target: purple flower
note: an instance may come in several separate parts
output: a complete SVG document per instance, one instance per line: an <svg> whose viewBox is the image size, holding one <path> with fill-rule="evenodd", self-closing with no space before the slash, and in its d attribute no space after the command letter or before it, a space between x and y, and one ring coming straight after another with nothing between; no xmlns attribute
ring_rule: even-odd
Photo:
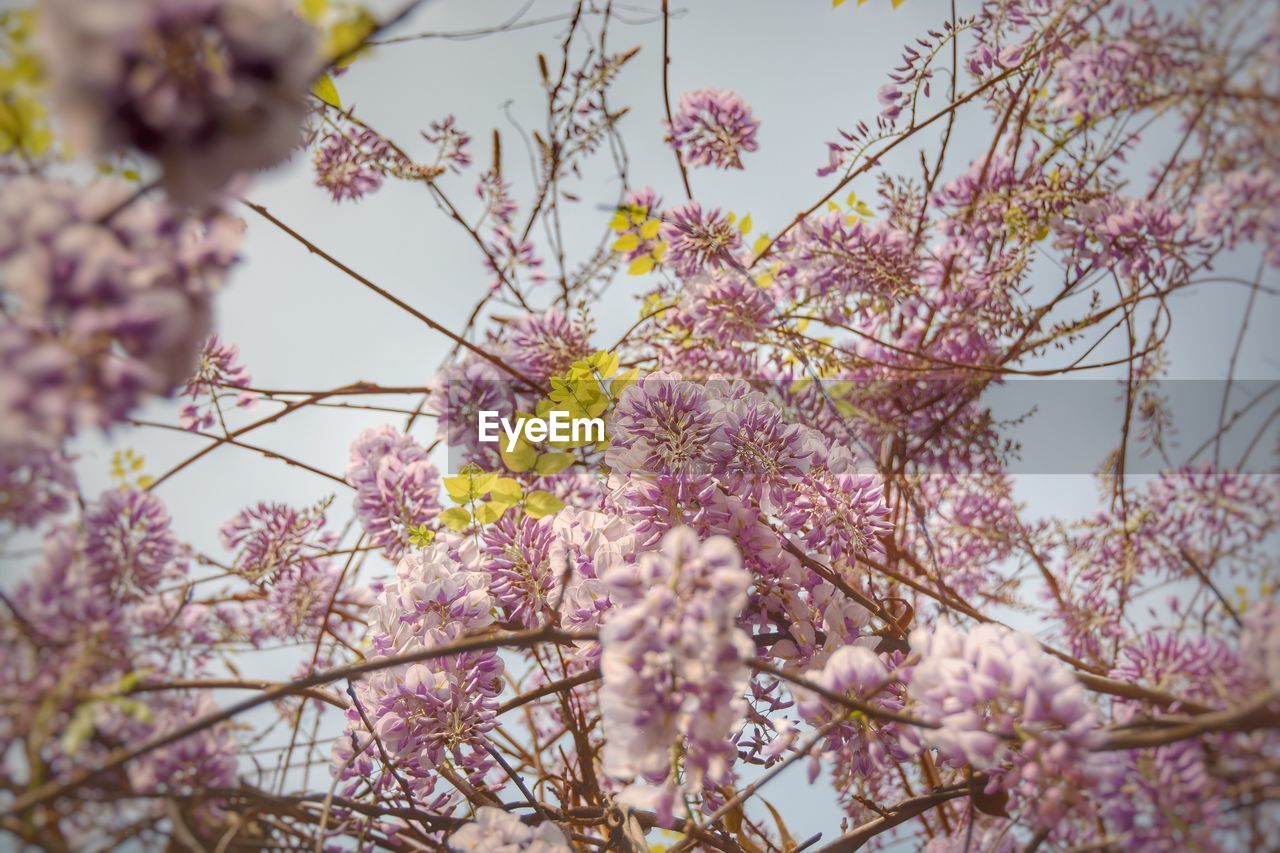
<svg viewBox="0 0 1280 853"><path fill-rule="evenodd" d="M298 510L284 504L260 502L254 507L243 510L222 526L219 534L223 546L236 552L232 565L233 571L251 582L268 583L295 571L315 568L318 553L336 547L337 537L325 529L324 505Z"/></svg>
<svg viewBox="0 0 1280 853"><path fill-rule="evenodd" d="M751 577L741 566L741 558L731 541L720 536L701 542L689 529L676 529L664 536L660 551L642 555L636 563L617 566L603 578L616 606L601 632L603 685L599 696L605 734L604 771L612 777L631 783L617 798L634 807L655 808L664 822L683 810L678 791L695 792L727 782L737 754L731 741L747 708L743 697L750 677L745 662L755 656L750 638L736 626L737 615L746 604ZM683 772L677 782L672 755L681 744Z"/></svg>
<svg viewBox="0 0 1280 853"><path fill-rule="evenodd" d="M371 131L360 127L331 133L318 145L314 159L315 184L327 190L335 202L350 200L354 201L376 190L382 185L385 168L384 163L395 156L387 142Z"/></svg>
<svg viewBox="0 0 1280 853"><path fill-rule="evenodd" d="M53 0L42 7L41 30L52 92L72 144L84 156L106 156L136 148L161 165L165 187L176 200L198 204L221 191L235 176L273 166L285 159L300 140L310 81L321 69L316 34L280 0L130 0L86 6L76 0Z"/></svg>
<svg viewBox="0 0 1280 853"><path fill-rule="evenodd" d="M1264 247L1264 258L1270 266L1280 268L1280 173L1272 169L1234 171L1226 174L1220 182L1213 183L1204 189L1195 208L1195 234L1201 238L1221 235L1225 249L1234 249L1240 242L1261 242Z"/></svg>
<svg viewBox="0 0 1280 853"><path fill-rule="evenodd" d="M118 590L126 597L154 591L166 579L181 577L186 573L187 557L183 548L170 529L170 518L162 502L152 494L133 490L115 489L104 492L85 518L85 555L92 572L93 584Z"/></svg>
<svg viewBox="0 0 1280 853"><path fill-rule="evenodd" d="M690 298L684 311L692 322L694 334L713 340L722 345L732 343L752 343L769 325L775 314L774 305L766 290L760 287L746 275L717 273L696 278L686 283Z"/></svg>
<svg viewBox="0 0 1280 853"><path fill-rule="evenodd" d="M445 643L472 631L484 629L493 624L495 603L489 588L489 574L481 568L479 551L473 541L443 535L420 554L409 554L398 562L395 580L384 588L368 615L373 646L379 653L388 655L408 649Z"/></svg>
<svg viewBox="0 0 1280 853"><path fill-rule="evenodd" d="M756 391L726 403L719 411L720 440L712 452L713 464L726 490L731 494L753 500L767 512L780 512L790 501L797 485L803 482L813 459L822 446L819 438L808 428L787 422L779 409Z"/></svg>
<svg viewBox="0 0 1280 853"><path fill-rule="evenodd" d="M360 587L342 589L337 587L342 577L342 565L328 560L314 560L300 564L292 570L279 574L261 602L256 614L262 624L258 636L288 639L313 637L322 624L335 636L342 636L342 631L350 626L346 614L362 611L368 604L365 589Z"/></svg>
<svg viewBox="0 0 1280 853"><path fill-rule="evenodd" d="M468 353L438 372L431 383L427 407L437 415L437 439L445 442L454 450L460 451L465 461L475 461L482 469L491 470L502 462L493 444L479 442L476 429L478 413L485 410L495 411L505 417L513 417L517 409L514 379L489 361L473 354Z"/></svg>
<svg viewBox="0 0 1280 853"><path fill-rule="evenodd" d="M715 410L706 389L702 386L667 374L653 373L624 390L608 421L611 444L606 454L607 463L613 474L610 482L619 483L619 478L629 473L664 474L702 479L709 470L710 454L720 432Z"/></svg>
<svg viewBox="0 0 1280 853"><path fill-rule="evenodd" d="M741 153L757 150L756 136L760 123L752 115L749 107L737 94L727 90L704 89L699 91L686 93L681 96L677 113L668 127L672 144L681 153L682 161L689 167L715 166L722 169L742 169Z"/></svg>
<svg viewBox="0 0 1280 853"><path fill-rule="evenodd" d="M458 765L473 784L483 785L483 776L492 763L484 744L487 733L493 729L505 664L495 648L430 659L420 664L402 665L376 673L357 684L356 695L361 707L348 710L348 732L359 740L367 733L359 711L363 709L403 777L407 777L418 799L434 808L448 807L455 795L447 793L433 797L436 767L447 758ZM395 581L387 585L368 614L371 644L377 656L385 656L444 644L493 625L495 604L488 588L489 577L480 567L480 555L474 541L444 534L420 554L405 556L397 566ZM393 779L379 778L377 787L395 786Z"/></svg>
<svg viewBox="0 0 1280 853"><path fill-rule="evenodd" d="M346 471L346 479L356 490L355 511L372 544L384 548L391 557L399 557L408 545L410 532L415 528L432 520L440 512L438 472L424 448L411 438L388 426L365 430L351 446L351 462Z"/></svg>
<svg viewBox="0 0 1280 853"><path fill-rule="evenodd" d="M237 745L232 724L224 722L207 728L158 749L150 750L127 766L130 787L139 792L163 792L168 795L187 795L215 788L231 789L238 785ZM176 731L193 720L216 712L219 707L209 692L203 692L189 696L154 694L143 711L130 715L115 711L102 727L111 738L126 743L138 743ZM214 800L196 812L215 809L208 817L217 817L219 813Z"/></svg>
<svg viewBox="0 0 1280 853"><path fill-rule="evenodd" d="M553 567L548 559L552 536L550 524L524 515L517 522L509 514L485 529L482 538L485 571L490 575L490 590L504 617L503 621L529 627L535 627L548 619L550 599L563 567Z"/></svg>
<svg viewBox="0 0 1280 853"><path fill-rule="evenodd" d="M780 514L788 529L800 532L800 537L809 547L828 553L835 560L846 558L851 561L860 554L882 555L883 548L879 541L893 530L883 495L883 486L874 475L849 472L835 473L824 465L811 470L808 477L796 486L794 497Z"/></svg>
<svg viewBox="0 0 1280 853"><path fill-rule="evenodd" d="M900 711L905 703L901 686L896 684L885 662L865 644L839 647L828 659L813 681L836 694L847 695L888 711ZM841 771L867 776L886 770L911 757L900 743L898 725L860 716L843 722L832 730L825 739L823 751L832 753ZM846 708L826 701L810 691L800 690L797 699L797 710L804 720L815 726L821 726L836 718L850 717Z"/></svg>
<svg viewBox="0 0 1280 853"><path fill-rule="evenodd" d="M428 131L422 134L428 142L440 146L437 161L447 163L449 169L456 173L470 165L471 161L467 148L471 140L470 136L456 127L455 118L451 113L440 121L432 122Z"/></svg>
<svg viewBox="0 0 1280 853"><path fill-rule="evenodd" d="M106 426L127 416L149 394L162 394L190 375L210 322L210 296L235 260L242 230L223 214L190 218L168 204L139 199L109 217L134 191L119 182L84 186L22 178L9 184L0 202L0 275L18 303L15 311L0 321L0 434L3 441L38 433L57 439L87 424Z"/></svg>
<svg viewBox="0 0 1280 853"><path fill-rule="evenodd" d="M25 443L0 441L0 522L17 527L38 527L46 518L66 512L70 505L70 499L76 490L76 480L68 459L63 452L36 441Z"/></svg>
<svg viewBox="0 0 1280 853"><path fill-rule="evenodd" d="M573 363L591 355L587 330L571 322L553 306L540 315L527 315L512 323L509 328L507 360L510 365L529 378L538 381L566 372Z"/></svg>
<svg viewBox="0 0 1280 853"><path fill-rule="evenodd" d="M992 776L987 790L1008 790L1033 806L1040 825L1053 826L1072 803L1079 803L1102 771L1088 751L1099 728L1099 718L1087 702L1085 688L1066 666L1042 650L1033 636L987 622L962 635L942 618L933 632L918 627L910 636L911 651L921 657L910 677L909 692L917 715L941 726L936 729L919 729L918 737L949 761L967 764Z"/></svg>
<svg viewBox="0 0 1280 853"><path fill-rule="evenodd" d="M218 423L217 413L221 411L217 404L223 397L235 396L235 407L244 408L252 406L257 397L255 393L245 390L225 394L225 389L246 389L253 381L245 366L240 363L238 346L224 342L214 333L206 341L200 354L196 369L180 392L180 396L190 397L194 402L207 397L208 401L201 409L195 402L184 404L179 421L187 430L210 429Z"/></svg>
<svg viewBox="0 0 1280 853"><path fill-rule="evenodd" d="M855 305L864 300L900 299L918 286L921 264L915 259L911 235L882 222L849 221L843 213L832 212L807 222L792 251L799 278L793 286L802 286L806 295L831 307L834 317L849 312L851 302Z"/></svg>
<svg viewBox="0 0 1280 853"><path fill-rule="evenodd" d="M699 202L691 201L682 206L669 210L661 230L662 239L668 243L666 261L681 277L690 277L703 270L716 270L727 266L738 267L733 255L741 246L740 232L716 209L704 212Z"/></svg>

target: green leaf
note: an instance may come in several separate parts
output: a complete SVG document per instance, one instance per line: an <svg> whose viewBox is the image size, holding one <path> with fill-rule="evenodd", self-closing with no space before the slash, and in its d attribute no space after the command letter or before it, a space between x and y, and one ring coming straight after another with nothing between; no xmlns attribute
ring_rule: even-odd
<svg viewBox="0 0 1280 853"><path fill-rule="evenodd" d="M326 73L317 78L311 86L311 93L325 103L338 109L342 108L338 91L330 75Z"/></svg>
<svg viewBox="0 0 1280 853"><path fill-rule="evenodd" d="M538 457L535 467L535 472L541 476L550 476L560 472L571 466L576 461L572 453L547 453Z"/></svg>
<svg viewBox="0 0 1280 853"><path fill-rule="evenodd" d="M564 503L551 493L541 490L537 490L530 493L526 499L525 510L528 515L534 518L541 518L555 513L564 507Z"/></svg>

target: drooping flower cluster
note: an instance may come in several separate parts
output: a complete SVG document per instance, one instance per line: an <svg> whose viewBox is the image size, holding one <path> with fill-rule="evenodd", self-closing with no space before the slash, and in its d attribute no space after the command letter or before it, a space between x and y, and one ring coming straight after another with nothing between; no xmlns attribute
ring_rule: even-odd
<svg viewBox="0 0 1280 853"><path fill-rule="evenodd" d="M392 157L392 150L385 140L367 129L357 128L333 131L319 143L314 157L315 183L329 192L335 203L347 200L355 201L376 190L382 185L386 161Z"/></svg>
<svg viewBox="0 0 1280 853"><path fill-rule="evenodd" d="M118 489L104 492L95 508L85 518L86 533L85 554L92 571L92 584L116 590L116 595L126 598L155 591L166 579L170 581L186 574L186 558L177 539L170 531L170 518L163 504L153 494L132 490Z"/></svg>
<svg viewBox="0 0 1280 853"><path fill-rule="evenodd" d="M277 165L300 141L308 88L321 66L314 32L280 0L127 0L87 6L74 0L54 0L43 5L42 29L53 93L72 145L85 156L107 156L134 148L151 157L162 167L165 187L173 197L192 204L207 201L238 175Z"/></svg>
<svg viewBox="0 0 1280 853"><path fill-rule="evenodd" d="M451 171L458 173L471 164L471 158L467 149L471 140L471 136L458 128L453 115L448 115L442 120L431 123L429 130L423 133L423 137L429 142L439 147L437 162L445 163Z"/></svg>
<svg viewBox="0 0 1280 853"><path fill-rule="evenodd" d="M75 489L75 478L68 459L60 450L52 450L41 442L27 443L0 441L0 523L14 527L36 527L47 518L64 512L70 505L70 497Z"/></svg>
<svg viewBox="0 0 1280 853"><path fill-rule="evenodd" d="M235 552L232 567L237 574L254 583L271 583L288 575L313 569L320 554L336 545L336 537L324 529L325 523L324 506L318 506L299 510L282 503L263 503L244 509L222 526L219 535L224 547Z"/></svg>
<svg viewBox="0 0 1280 853"><path fill-rule="evenodd" d="M346 479L356 489L355 512L373 545L386 549L389 556L396 557L403 554L413 529L431 521L439 512L439 475L426 450L413 439L389 426L364 431L352 445Z"/></svg>
<svg viewBox="0 0 1280 853"><path fill-rule="evenodd" d="M449 848L460 853L569 853L572 849L564 835L554 824L542 823L535 827L526 825L518 816L496 807L482 807L476 811L475 820L465 824L451 835L448 840Z"/></svg>
<svg viewBox="0 0 1280 853"><path fill-rule="evenodd" d="M1043 826L1053 826L1095 782L1087 751L1099 729L1099 718L1086 701L1084 688L1065 665L1049 656L1030 635L992 624L982 624L963 635L942 618L932 632L920 627L910 636L911 650L921 658L911 675L909 693L914 711L940 728L919 730L919 737L948 761L963 763L990 774L989 790L1005 790L1022 796Z"/></svg>
<svg viewBox="0 0 1280 853"><path fill-rule="evenodd" d="M1221 236L1225 248L1232 249L1243 242L1255 242L1264 245L1264 257L1270 266L1280 269L1280 172L1269 169L1255 171L1234 171L1224 176L1223 180L1205 188L1196 207L1196 234L1203 237Z"/></svg>
<svg viewBox="0 0 1280 853"><path fill-rule="evenodd" d="M123 183L99 183L87 189L64 183L23 178L8 185L0 203L0 270L5 290L19 301L17 310L0 321L0 360L5 378L0 404L5 441L41 436L54 440L87 425L107 426L126 417L148 394L164 394L190 374L210 325L210 297L235 259L240 230L222 215L188 218L166 203L137 200L115 213L133 194Z"/></svg>
<svg viewBox="0 0 1280 853"><path fill-rule="evenodd" d="M189 430L209 429L219 422L221 415L220 401L227 397L234 397L234 405L242 409L251 406L258 397L254 392L246 390L252 383L252 378L239 359L239 348L234 344L224 341L215 333L205 343L200 353L195 371L180 392L180 396L189 397L193 402L184 404L179 416L180 423ZM196 405L207 397L203 406Z"/></svg>
<svg viewBox="0 0 1280 853"><path fill-rule="evenodd" d="M483 779L492 762L483 741L495 724L497 697L503 687L504 662L494 649L443 656L381 670L362 680L354 692L359 705L348 712L349 730L367 736L361 710L396 766L380 771L378 787L395 791L394 773L407 777L417 797L438 807L450 801L448 793L433 797L439 767L446 758L462 769L472 784L484 784ZM399 562L395 581L387 585L369 613L372 646L378 655L387 656L442 645L493 625L495 603L488 590L489 577L480 567L480 554L473 541L443 537L419 555L409 555ZM356 771L349 767L347 773L356 781Z"/></svg>
<svg viewBox="0 0 1280 853"><path fill-rule="evenodd" d="M689 277L705 269L714 270L736 265L734 254L741 246L741 234L718 209L704 210L698 201L690 201L683 206L667 210L660 234L668 246L666 260L677 274L683 277Z"/></svg>
<svg viewBox="0 0 1280 853"><path fill-rule="evenodd" d="M618 797L622 802L656 811L664 820L684 811L682 793L727 782L737 752L730 741L746 711L742 698L749 675L745 663L755 655L749 636L735 626L735 617L745 604L750 579L732 542L720 537L701 542L691 530L676 529L666 535L658 552L644 555L634 564L617 567L604 577L616 607L601 632L603 685L601 695L606 743L603 764L606 773L630 783Z"/></svg>
<svg viewBox="0 0 1280 853"><path fill-rule="evenodd" d="M851 714L848 708L824 699L816 693L801 691L798 696L796 709L804 721L815 727L827 727L821 752L814 752L809 771L811 782L821 771L820 756L828 759L835 784L842 794L847 812L859 813L858 797L878 794L886 785L886 774L891 774L895 765L910 758L912 751L903 745L900 724L864 714ZM905 688L882 658L868 645L842 645L828 658L820 671L811 677L812 681L828 691L885 712L901 712L905 703ZM784 745L785 736L772 749Z"/></svg>
<svg viewBox="0 0 1280 853"><path fill-rule="evenodd" d="M677 112L668 128L673 146L679 151L683 162L690 167L714 166L723 169L742 169L741 154L757 150L756 136L761 123L754 118L748 105L736 94L726 90L704 89L683 94L680 99Z"/></svg>
<svg viewBox="0 0 1280 853"><path fill-rule="evenodd" d="M915 256L910 235L883 222L865 222L851 215L832 212L807 224L794 246L794 265L798 274L783 275L782 282L794 298L809 298L823 306L833 320L844 320L851 306L877 299L899 299L919 284L920 264Z"/></svg>
<svg viewBox="0 0 1280 853"><path fill-rule="evenodd" d="M588 338L588 331L578 324L573 323L553 306L542 314L526 316L511 325L507 341L509 350L508 363L525 376L536 381L544 381L552 376L562 374L575 362L583 359L592 353Z"/></svg>

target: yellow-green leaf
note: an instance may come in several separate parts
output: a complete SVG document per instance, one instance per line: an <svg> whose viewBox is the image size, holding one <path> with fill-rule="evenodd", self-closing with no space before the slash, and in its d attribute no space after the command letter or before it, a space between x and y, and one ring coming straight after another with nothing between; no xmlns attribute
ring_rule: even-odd
<svg viewBox="0 0 1280 853"><path fill-rule="evenodd" d="M646 255L634 259L629 266L628 271L628 275L642 275L651 271L655 265L655 261L653 257Z"/></svg>
<svg viewBox="0 0 1280 853"><path fill-rule="evenodd" d="M555 513L564 507L564 503L554 495L541 489L530 493L526 499L525 508L526 513L534 518L541 518Z"/></svg>
<svg viewBox="0 0 1280 853"><path fill-rule="evenodd" d="M318 23L327 11L329 5L328 0L301 0L300 4L302 16L305 20L314 23Z"/></svg>
<svg viewBox="0 0 1280 853"><path fill-rule="evenodd" d="M519 473L529 470L535 463L537 454L533 447L522 437L518 439L514 450L508 452L507 445L504 441L500 447L500 455L507 468L512 472Z"/></svg>
<svg viewBox="0 0 1280 853"><path fill-rule="evenodd" d="M661 228L661 220L654 218L650 218L641 226L640 235L642 238L647 240L656 237Z"/></svg>
<svg viewBox="0 0 1280 853"><path fill-rule="evenodd" d="M637 381L638 372L638 368L632 368L614 379L610 385L610 390L614 397L618 396L628 387Z"/></svg>
<svg viewBox="0 0 1280 853"><path fill-rule="evenodd" d="M616 353L601 352L596 357L596 369L601 377L607 379L615 375L618 369L619 363L619 358Z"/></svg>
<svg viewBox="0 0 1280 853"><path fill-rule="evenodd" d="M449 529L455 531L460 531L464 530L469 526L471 518L469 511L463 507L452 507L445 510L440 514L439 519L442 524Z"/></svg>
<svg viewBox="0 0 1280 853"><path fill-rule="evenodd" d="M615 252L626 252L636 249L639 245L640 239L638 235L634 233L625 233L615 241L611 248Z"/></svg>
<svg viewBox="0 0 1280 853"><path fill-rule="evenodd" d="M510 504L494 501L477 504L475 514L476 520L481 524L492 524L501 518L501 517L510 506Z"/></svg>
<svg viewBox="0 0 1280 853"><path fill-rule="evenodd" d="M749 233L752 228L752 220L750 215L748 212L738 224L738 230L744 235Z"/></svg>
<svg viewBox="0 0 1280 853"><path fill-rule="evenodd" d="M517 503L521 498L523 493L520 485L515 479L508 477L501 477L495 482L491 491L492 501L509 505Z"/></svg>
<svg viewBox="0 0 1280 853"><path fill-rule="evenodd" d="M488 472L490 473L479 474L473 478L472 491L473 500L488 495L500 476L498 472Z"/></svg>
<svg viewBox="0 0 1280 853"><path fill-rule="evenodd" d="M571 466L576 461L572 453L547 453L538 457L535 467L535 472L541 476L550 476L560 472Z"/></svg>
<svg viewBox="0 0 1280 853"><path fill-rule="evenodd" d="M311 87L311 93L325 103L338 109L342 109L339 94L331 77L326 73L317 78L313 83Z"/></svg>
<svg viewBox="0 0 1280 853"><path fill-rule="evenodd" d="M458 476L448 477L444 478L443 482L446 490L450 498L457 503L465 503L471 501L471 476L464 474Z"/></svg>
<svg viewBox="0 0 1280 853"><path fill-rule="evenodd" d="M76 708L71 720L64 730L62 738L62 751L71 756L78 753L94 734L96 726L94 709L92 703L81 704Z"/></svg>

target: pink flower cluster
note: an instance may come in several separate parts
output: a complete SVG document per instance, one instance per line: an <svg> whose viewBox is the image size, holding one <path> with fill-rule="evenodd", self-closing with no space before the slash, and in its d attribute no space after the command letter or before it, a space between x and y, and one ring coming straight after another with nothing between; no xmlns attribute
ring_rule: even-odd
<svg viewBox="0 0 1280 853"><path fill-rule="evenodd" d="M153 158L162 167L164 185L173 197L196 205L211 200L237 176L279 164L301 140L308 85L321 68L315 31L289 12L283 0L125 0L89 9L75 0L54 0L43 7L42 31L52 91L73 146L84 156L107 156L134 148Z"/></svg>
<svg viewBox="0 0 1280 853"><path fill-rule="evenodd" d="M439 512L439 475L426 450L413 439L389 426L364 431L352 445L346 479L356 490L355 511L372 544L385 549L390 557L398 557L404 553L411 531L418 526L430 522Z"/></svg>
<svg viewBox="0 0 1280 853"><path fill-rule="evenodd" d="M757 133L761 123L754 118L749 107L737 94L726 90L704 89L683 94L680 99L677 112L668 128L673 146L679 151L683 162L690 167L714 166L723 169L742 169L741 154L757 150Z"/></svg>
<svg viewBox="0 0 1280 853"><path fill-rule="evenodd" d="M746 710L742 697L750 675L744 664L755 656L750 638L735 625L736 614L745 606L750 578L732 541L716 537L702 542L688 529L676 529L665 535L659 550L607 573L604 578L615 605L601 632L603 685L601 692L605 741L604 772L630 783L619 795L620 802L655 811L664 822L684 812L683 793L728 782L737 753L731 740Z"/></svg>
<svg viewBox="0 0 1280 853"><path fill-rule="evenodd" d="M140 200L127 204L133 191L119 183L99 183L87 190L65 183L25 179L10 183L0 203L0 273L20 306L0 322L0 363L5 377L0 409L5 441L40 435L56 439L86 425L107 426L128 416L146 395L166 393L191 373L210 323L210 298L235 260L241 234L238 228L221 215L191 218L165 203Z"/></svg>

